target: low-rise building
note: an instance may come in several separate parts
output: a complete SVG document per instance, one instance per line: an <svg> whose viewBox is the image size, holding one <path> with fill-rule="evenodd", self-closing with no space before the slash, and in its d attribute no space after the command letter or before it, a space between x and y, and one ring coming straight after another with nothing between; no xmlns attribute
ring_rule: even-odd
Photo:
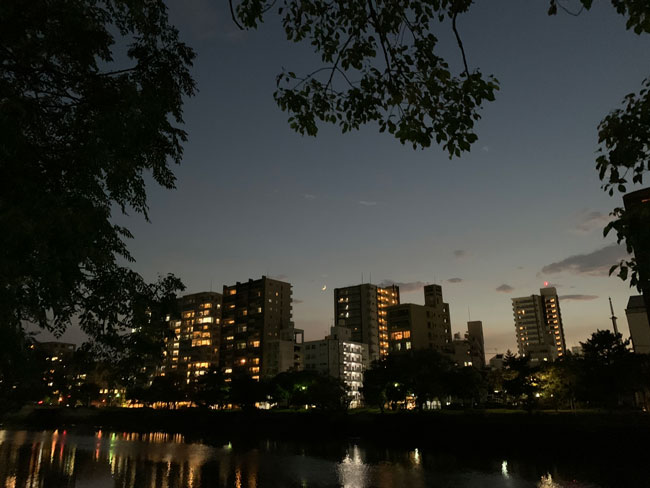
<svg viewBox="0 0 650 488"><path fill-rule="evenodd" d="M504 354L500 353L497 353L496 355L491 358L490 359L488 363L490 369L495 370L502 370L504 366Z"/></svg>

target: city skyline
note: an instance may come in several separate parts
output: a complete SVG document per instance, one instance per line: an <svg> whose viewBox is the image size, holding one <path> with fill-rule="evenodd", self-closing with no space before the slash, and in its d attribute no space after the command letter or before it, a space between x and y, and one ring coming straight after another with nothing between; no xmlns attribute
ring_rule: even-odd
<svg viewBox="0 0 650 488"><path fill-rule="evenodd" d="M555 285L562 300L567 347L586 339L592 330L610 328L608 296L612 297L617 315L622 317L629 296L638 293L616 277L607 277L607 268L621 253L613 237L601 238L608 212L623 202L602 192L595 168L596 125L644 76L642 65L630 61L645 54L649 41L624 30L624 19L602 4L576 18L564 15L548 18L544 2L532 7L504 1L498 9L476 4L459 25L471 67L495 74L502 83L495 102L485 106L478 129L479 140L468 155L450 162L438 147L416 152L370 127L342 136L336 128L323 126L315 139L294 134L272 99L276 74L284 67L305 71L318 63L307 47L287 44L280 26L272 19L259 32L240 32L233 26L226 6L196 0L170 3L171 20L199 54L193 72L201 92L185 104L185 128L189 135L183 164L176 169L177 190L169 191L149 185L151 222L116 215L116 222L128 225L136 238L127 244L136 259L134 268L148 278L173 271L187 286L184 294L219 289L220 285L263 275L288 280L294 287L294 320L310 340L326 336L333 318L331 289L360 284L361 274L378 284L401 283L402 301L422 304L420 284L433 283L444 285L454 331L470 317L483 320L487 355L515 347L509 298L532 293L546 280ZM440 33L448 59L460 61L451 33Z"/></svg>

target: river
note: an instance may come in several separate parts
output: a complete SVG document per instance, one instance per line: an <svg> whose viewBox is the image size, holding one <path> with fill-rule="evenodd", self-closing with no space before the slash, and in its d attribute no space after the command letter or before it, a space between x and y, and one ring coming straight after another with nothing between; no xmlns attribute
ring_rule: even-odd
<svg viewBox="0 0 650 488"><path fill-rule="evenodd" d="M419 448L389 448L366 445L360 440L333 443L274 441L269 440L207 441L184 438L181 434L111 432L103 430L94 432L0 430L0 488L58 488L62 487L89 488L267 488L307 487L384 488L398 487L475 488L596 488L632 486L647 486L647 467L642 476L629 476L638 483L603 474L609 472L597 463L593 464L578 458L572 462L546 462L533 457L510 459L456 455Z"/></svg>

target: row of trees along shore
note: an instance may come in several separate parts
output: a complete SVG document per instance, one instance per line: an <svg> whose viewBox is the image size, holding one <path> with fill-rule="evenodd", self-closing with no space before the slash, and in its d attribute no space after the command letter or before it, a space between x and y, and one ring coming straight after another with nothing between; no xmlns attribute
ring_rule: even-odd
<svg viewBox="0 0 650 488"><path fill-rule="evenodd" d="M471 367L458 367L447 357L433 350L412 351L392 355L373 363L365 373L362 391L365 406L385 411L401 410L502 408L533 409L647 409L650 397L650 355L632 354L628 342L608 331L598 330L583 345L583 355L568 355L552 363L533 364L528 358L506 353L502 369L482 370ZM136 406L166 408L192 407L225 409L286 408L295 409L346 410L349 406L350 393L342 381L310 371L289 371L258 382L248 377L227 378L220 369L216 368L188 383L186 375L172 374L155 377L155 361L137 362L132 358L99 356L91 347L83 346L73 354L55 364L49 362L39 348L28 346L20 358L14 353L14 376L0 381L0 396L3 410L15 409L27 404L74 406Z"/></svg>

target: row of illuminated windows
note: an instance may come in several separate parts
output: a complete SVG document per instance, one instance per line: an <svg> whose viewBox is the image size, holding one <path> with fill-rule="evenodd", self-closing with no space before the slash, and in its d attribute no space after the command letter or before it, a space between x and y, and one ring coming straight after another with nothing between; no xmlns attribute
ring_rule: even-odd
<svg viewBox="0 0 650 488"><path fill-rule="evenodd" d="M411 337L411 333L408 329L404 331L399 331L391 333L391 340L400 340L404 339L409 338Z"/></svg>

